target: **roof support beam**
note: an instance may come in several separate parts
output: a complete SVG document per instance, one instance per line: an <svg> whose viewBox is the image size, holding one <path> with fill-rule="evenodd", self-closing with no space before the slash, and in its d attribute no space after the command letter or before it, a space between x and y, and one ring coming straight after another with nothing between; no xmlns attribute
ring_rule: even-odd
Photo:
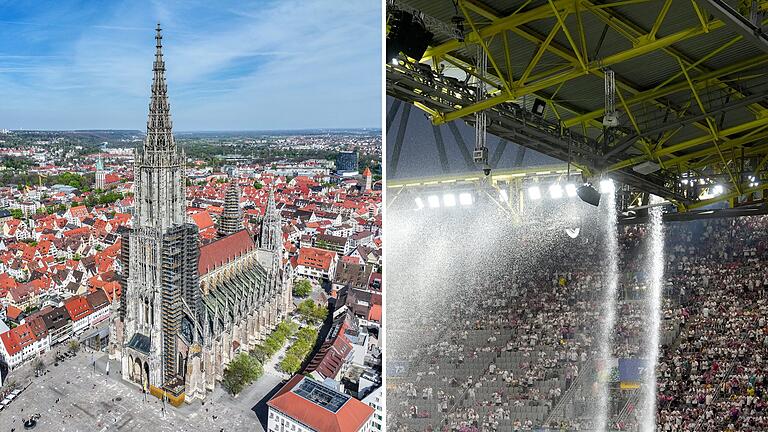
<svg viewBox="0 0 768 432"><path fill-rule="evenodd" d="M666 0L651 30L647 36L651 39L655 39L659 29L671 6L673 0Z"/></svg>
<svg viewBox="0 0 768 432"><path fill-rule="evenodd" d="M553 74L526 85L514 88L511 94L503 94L492 97L480 102L468 105L462 108L433 119L437 124L451 121L517 98L548 88L569 80L577 78L587 73L593 72L611 65L636 58L656 50L664 48L699 35L704 32L699 26L683 30L659 39L642 41L631 48L606 57L599 61L591 61L586 70L579 68L573 68L564 72ZM722 22L716 21L710 25L710 31L723 26Z"/></svg>
<svg viewBox="0 0 768 432"><path fill-rule="evenodd" d="M433 125L433 132L438 153L438 157L440 162L443 173L447 174L450 170L449 164L440 126Z"/></svg>
<svg viewBox="0 0 768 432"><path fill-rule="evenodd" d="M442 44L428 49L421 60L423 61L430 57L439 57L450 52L457 50L467 43L478 43L481 39L490 37L503 31L511 29L523 24L537 20L549 18L553 15L549 3L526 12L516 13L498 20L487 26L472 32L467 35L463 43L454 39ZM573 1L567 0L556 0L555 4L558 9L569 11L574 8Z"/></svg>
<svg viewBox="0 0 768 432"><path fill-rule="evenodd" d="M751 22L745 17L722 0L702 0L703 6L723 21L734 30L743 36L761 50L768 54L768 34L760 27Z"/></svg>
<svg viewBox="0 0 768 432"><path fill-rule="evenodd" d="M760 94L756 94L743 99L730 102L707 113L694 116L686 117L674 122L666 122L659 126L649 129L643 131L644 136L648 136L667 131L672 129L676 129L691 123L704 120L710 115L714 115L729 111L746 106L755 102L768 99L768 95ZM632 135L619 142L606 156L606 159L629 148L639 137L638 135Z"/></svg>
<svg viewBox="0 0 768 432"><path fill-rule="evenodd" d="M593 14L635 45L641 39L647 38L646 31L637 25L631 22L623 16L614 10L603 10L595 8L595 5L589 0L579 0L583 2ZM672 46L661 48L661 50L676 59L682 60L683 63L699 73L706 73L710 70L700 64L703 60L696 62ZM702 29L704 33L709 33L710 31L725 25L722 21L715 20L713 21L700 21L702 24ZM729 89L737 95L741 97L745 96L736 88L724 83L716 82L718 86ZM754 113L767 111L763 106L757 104L750 107ZM739 41L743 36L739 36L731 42ZM694 11L699 11L695 4L696 0L694 0Z"/></svg>
<svg viewBox="0 0 768 432"><path fill-rule="evenodd" d="M712 135L705 135L663 148L652 153L652 158L657 158L668 155L675 152L684 150L709 143L713 139ZM768 117L741 124L717 132L715 139L725 139L731 135L741 133L768 124ZM615 164L607 168L608 172L632 166L645 161L649 159L648 156L638 156ZM736 138L725 144L724 148L731 148L741 143L742 138ZM710 148L701 151L705 152L702 156L709 154L713 150ZM667 165L671 162L681 160L677 158L667 161ZM692 154L682 156L682 158L688 158ZM755 139L751 136L750 139Z"/></svg>
<svg viewBox="0 0 768 432"><path fill-rule="evenodd" d="M730 74L760 66L768 62L768 55L764 55L738 62L721 69L711 71L692 78L697 88L708 85L711 81ZM657 89L641 92L632 97L626 99L626 103L630 106L689 89L687 81L683 81L678 83ZM565 120L563 125L570 127L577 125L585 121L601 117L604 112L603 108L582 115Z"/></svg>
<svg viewBox="0 0 768 432"><path fill-rule="evenodd" d="M567 48L558 46L552 39L557 32L555 29L562 24L558 21L548 36L539 35L533 31L522 26L510 29L509 31L534 44L539 45L539 49L529 64L529 68L534 67L543 52L547 51L565 60L575 67L581 65L581 61L567 51ZM496 13L477 0L462 0L463 4L469 9L494 22L501 19ZM583 111L577 111L554 100L554 95L549 98L536 91L535 95L545 100L553 106L560 106L578 117L584 114ZM641 92L617 76L616 83L618 88L625 90L632 96ZM509 49L505 31L504 33L505 51L506 55L508 78L506 78L510 84L514 82L509 57ZM469 74L474 74L471 65L462 66L458 64L459 60L447 54L443 59L460 68ZM601 130L603 126L595 117L583 122ZM586 52L586 43L584 39L584 29L580 28L583 50L583 59L588 59ZM670 109L669 105L661 101L651 100L656 106L662 109ZM605 79L603 71L598 69L589 72L601 80ZM577 21L580 16L580 1L576 5ZM489 84L491 76L487 73L482 79ZM593 12L606 13L589 4ZM524 81L528 73L524 72L519 83ZM728 47L722 47L714 51L716 53ZM706 128L706 125L696 124L697 127ZM493 85L498 87L498 83ZM675 112L679 115L683 114Z"/></svg>
<svg viewBox="0 0 768 432"><path fill-rule="evenodd" d="M388 167L389 175L396 177L398 165L405 135L406 130L410 115L411 105L406 103L402 111L400 124L397 133L393 148L392 158L391 159Z"/></svg>

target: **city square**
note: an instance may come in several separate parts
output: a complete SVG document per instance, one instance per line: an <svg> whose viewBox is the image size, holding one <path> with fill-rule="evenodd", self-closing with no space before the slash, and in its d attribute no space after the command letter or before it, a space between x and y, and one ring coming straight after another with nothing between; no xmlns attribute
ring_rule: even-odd
<svg viewBox="0 0 768 432"><path fill-rule="evenodd" d="M242 425L247 424L250 430L264 431L262 424L265 399L283 383L284 376L275 370L273 365L265 365L265 375L235 398L218 387L203 404L198 401L175 408L148 394L144 394L139 387L120 379L119 362L110 361L110 374L106 375L106 354L82 352L72 358L62 361L58 366L48 365L49 372L40 377L32 378L31 384L7 407L0 414L0 431L24 430L23 420L35 415L40 414L35 431L59 431L64 429L75 431L151 431L177 432L203 430L220 431L242 430ZM91 358L97 359L95 369ZM260 409L260 417L255 413Z"/></svg>

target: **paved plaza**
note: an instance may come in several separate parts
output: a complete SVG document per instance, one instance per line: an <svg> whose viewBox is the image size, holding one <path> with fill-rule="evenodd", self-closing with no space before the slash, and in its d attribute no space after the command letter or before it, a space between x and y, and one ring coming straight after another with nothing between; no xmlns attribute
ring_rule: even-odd
<svg viewBox="0 0 768 432"><path fill-rule="evenodd" d="M218 386L214 392L209 394L203 405L198 401L175 408L168 404L164 411L162 401L150 395L145 398L139 388L121 380L118 361L111 361L109 377L105 372L107 358L105 354L82 352L75 357L56 366L48 362L48 373L41 377L32 378L32 384L0 414L0 432L15 430L19 432L24 430L22 423L23 419L35 414L41 414L35 431L118 431L122 432L135 431L263 431L265 422L265 403L269 395L273 394L286 377L273 369L274 361L265 366L265 374L260 380L243 391L237 398L233 398ZM96 358L96 372L92 364L91 358Z"/></svg>

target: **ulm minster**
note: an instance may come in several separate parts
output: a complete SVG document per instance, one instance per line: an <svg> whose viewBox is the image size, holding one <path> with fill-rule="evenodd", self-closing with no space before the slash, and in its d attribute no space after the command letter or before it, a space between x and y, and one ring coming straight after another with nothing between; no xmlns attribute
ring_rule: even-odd
<svg viewBox="0 0 768 432"><path fill-rule="evenodd" d="M264 339L286 315L291 305L291 278L285 274L290 268L283 265L280 217L272 193L257 242L243 228L238 204L239 193L235 185L230 186L219 226L220 238L201 247L198 241L198 227L186 217L184 152L174 144L163 57L161 27L157 24L156 47L146 138L142 148L135 151L135 209L132 229L123 234L123 295L111 322L110 356L120 359L122 377L159 397L166 397L175 405L194 398L203 399L222 377L225 368L239 348L248 349Z"/></svg>

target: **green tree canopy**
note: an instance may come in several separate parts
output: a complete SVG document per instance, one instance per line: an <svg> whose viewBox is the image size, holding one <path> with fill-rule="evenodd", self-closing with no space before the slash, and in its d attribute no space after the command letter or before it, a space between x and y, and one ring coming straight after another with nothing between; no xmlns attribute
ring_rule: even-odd
<svg viewBox="0 0 768 432"><path fill-rule="evenodd" d="M295 284L293 288L293 295L299 297L307 297L312 291L312 286L310 282L306 279L302 279Z"/></svg>
<svg viewBox="0 0 768 432"><path fill-rule="evenodd" d="M289 374L294 374L300 369L302 361L295 355L287 354L283 359L279 365L281 370Z"/></svg>
<svg viewBox="0 0 768 432"><path fill-rule="evenodd" d="M229 363L224 372L222 382L227 391L234 395L238 394L247 386L259 378L263 375L263 365L255 358L246 353L240 353Z"/></svg>
<svg viewBox="0 0 768 432"><path fill-rule="evenodd" d="M311 323L315 323L324 321L328 315L328 311L326 307L318 307L312 299L306 299L300 303L296 310L305 321Z"/></svg>

